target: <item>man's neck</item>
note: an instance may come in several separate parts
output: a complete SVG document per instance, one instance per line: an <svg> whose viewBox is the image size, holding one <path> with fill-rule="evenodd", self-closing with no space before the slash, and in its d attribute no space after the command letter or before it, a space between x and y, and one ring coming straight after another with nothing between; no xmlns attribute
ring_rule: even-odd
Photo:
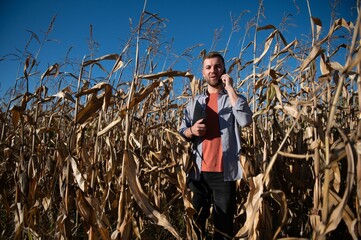
<svg viewBox="0 0 361 240"><path fill-rule="evenodd" d="M223 85L218 85L220 86L215 87L208 85L208 92L211 93L218 93L222 91L223 87Z"/></svg>

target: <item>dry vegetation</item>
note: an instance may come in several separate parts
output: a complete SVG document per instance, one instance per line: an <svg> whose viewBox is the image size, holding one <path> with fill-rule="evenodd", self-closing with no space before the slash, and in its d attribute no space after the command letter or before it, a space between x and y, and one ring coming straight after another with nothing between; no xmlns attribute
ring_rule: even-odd
<svg viewBox="0 0 361 240"><path fill-rule="evenodd" d="M23 64L22 82L24 87L21 93L19 84L15 86L10 102L3 102L0 114L1 187L0 220L1 238L30 239L44 238L135 239L192 239L192 208L186 184L186 170L189 164L188 153L189 144L182 139L177 130L185 102L202 88L202 82L187 71L160 71L154 74L161 45L157 39L163 20L156 15L143 11L139 22L122 52L82 61L80 71L70 73L63 70L66 64L54 64L41 74L37 74L37 54L28 54ZM311 18L312 34L310 43L302 45L299 41L287 42L279 29L270 25L259 27L256 20L249 27L257 28L254 38L261 32L269 34L261 47L253 43L255 56L252 60L244 60L241 53L237 58L228 59L231 74L236 76L238 89L246 95L254 112L254 125L242 130L244 154L240 160L244 166L245 176L239 183L236 225L238 238L259 239L359 239L361 235L361 138L360 106L361 85L360 16L353 23L339 18L326 30L318 18ZM180 94L175 94L174 85L186 79L187 88ZM96 81L92 76L95 67L104 70L104 79ZM28 84L31 79L39 81L39 87L32 92ZM133 66L132 77L127 79L123 74ZM343 48L347 54L345 58L335 58ZM140 56L139 52L145 45L148 50L146 56ZM240 80L240 72L249 70L250 74ZM192 54L191 49L182 56ZM321 31L328 33L321 38Z"/></svg>

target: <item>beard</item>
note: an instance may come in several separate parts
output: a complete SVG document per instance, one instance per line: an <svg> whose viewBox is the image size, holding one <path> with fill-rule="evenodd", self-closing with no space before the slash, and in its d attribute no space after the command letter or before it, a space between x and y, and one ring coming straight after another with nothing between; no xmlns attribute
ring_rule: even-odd
<svg viewBox="0 0 361 240"><path fill-rule="evenodd" d="M213 87L217 87L221 85L222 84L222 80L220 80L222 79L214 80L207 78L209 79L205 79L208 84L209 85Z"/></svg>

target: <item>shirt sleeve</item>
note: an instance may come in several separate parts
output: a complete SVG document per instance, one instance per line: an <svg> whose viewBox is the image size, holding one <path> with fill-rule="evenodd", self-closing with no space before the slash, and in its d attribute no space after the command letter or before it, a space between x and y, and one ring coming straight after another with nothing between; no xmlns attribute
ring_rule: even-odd
<svg viewBox="0 0 361 240"><path fill-rule="evenodd" d="M247 102L246 98L241 95L238 95L238 98L236 104L232 109L233 109L233 113L238 123L241 127L245 127L249 126L252 122L252 118L253 114Z"/></svg>
<svg viewBox="0 0 361 240"><path fill-rule="evenodd" d="M191 121L192 118L191 113L192 113L191 109L192 105L192 101L190 101L187 105L185 110L184 111L183 117L181 123L179 130L179 132L187 141L191 141L192 139L185 136L185 133L186 129L192 126Z"/></svg>

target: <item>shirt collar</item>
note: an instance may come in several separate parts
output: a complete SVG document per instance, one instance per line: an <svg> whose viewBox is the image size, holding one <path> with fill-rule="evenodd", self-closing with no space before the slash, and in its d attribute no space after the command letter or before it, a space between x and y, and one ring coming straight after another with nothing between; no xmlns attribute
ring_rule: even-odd
<svg viewBox="0 0 361 240"><path fill-rule="evenodd" d="M205 88L203 91L202 95L205 97L208 97L208 90ZM219 92L218 94L220 95L223 95L227 93L227 92L224 88L220 91Z"/></svg>

